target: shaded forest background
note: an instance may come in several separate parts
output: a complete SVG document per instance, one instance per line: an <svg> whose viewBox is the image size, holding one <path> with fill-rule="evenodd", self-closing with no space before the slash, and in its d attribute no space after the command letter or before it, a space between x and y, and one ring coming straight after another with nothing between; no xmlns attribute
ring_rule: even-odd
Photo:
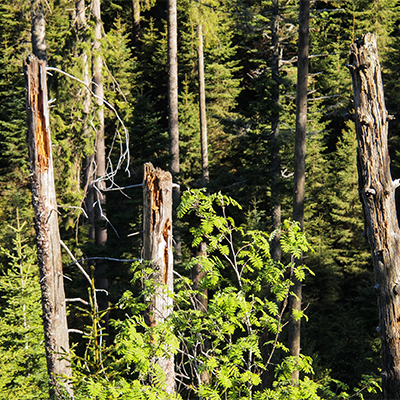
<svg viewBox="0 0 400 400"><path fill-rule="evenodd" d="M399 116L400 2L391 0L312 1L310 25L310 56L305 231L314 251L306 256L305 263L316 274L307 278L303 291L308 321L302 325L302 353L312 356L315 375L320 379L328 374L354 388L365 374L379 376L379 354L380 344L374 282L368 246L363 234L363 217L358 195L355 130L352 118L351 78L346 66L351 43L367 31L377 34L388 112ZM295 115L298 3L292 0L281 1L279 13L280 63L280 100L278 105L271 100L276 84L271 72L271 33L272 3L264 0L197 1L183 0L178 3L178 24L180 175L175 177L183 190L202 187L199 123L196 28L199 18L203 23L210 175L208 192L219 191L234 198L243 206L245 213L236 217L244 227L272 231L270 209L277 196L271 189L270 159L275 150L271 138L271 116L278 106L280 114L280 135L281 177L279 181L283 218L291 217ZM129 133L129 156L113 179L115 185L107 192L108 242L101 250L87 239L89 226L82 212L84 192L82 176L84 158L93 151L94 139L83 135L83 89L78 82L54 71L48 78L51 102L51 121L61 237L78 259L105 256L111 259L137 259L141 251L142 211L142 190L133 186L143 182L143 163L149 162L168 171L170 164L168 129L167 1L102 0L105 99L116 108ZM30 52L30 1L14 0L0 4L0 269L0 349L1 391L23 385L18 381L28 367L32 381L46 380L34 374L45 374L44 359L40 351L40 295L36 272L26 131L25 99L22 62ZM80 44L75 25L75 1L50 0L46 8L48 65L82 79L83 67L80 55L85 43ZM112 110L105 108L108 169L114 170L127 139ZM132 274L129 262L108 261L109 301L113 305L131 285ZM65 253L64 266L66 297L87 297L86 284ZM400 177L399 124L395 119L389 128L393 178ZM187 221L179 226L182 234L182 264L176 267L180 272L191 255ZM83 329L84 319L71 310L69 317L69 328ZM29 359L21 357L26 334L34 345ZM22 333L18 315L24 315L24 322L33 328ZM29 309L22 309L21 296L30 295ZM134 6L141 8L140 19L133 19ZM72 342L80 343L80 335L71 333ZM24 398L34 398L31 389ZM129 187L121 192L117 187Z"/></svg>

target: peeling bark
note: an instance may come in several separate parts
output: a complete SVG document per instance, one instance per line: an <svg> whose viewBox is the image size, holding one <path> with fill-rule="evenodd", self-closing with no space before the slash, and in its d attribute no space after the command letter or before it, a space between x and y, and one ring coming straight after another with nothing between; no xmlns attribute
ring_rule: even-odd
<svg viewBox="0 0 400 400"><path fill-rule="evenodd" d="M352 77L354 96L355 119L358 144L358 164L360 197L364 210L366 235L370 244L374 268L380 320L379 330L382 343L382 381L384 398L393 400L400 399L400 297L397 288L400 281L400 235L395 200L395 190L397 186L392 179L390 169L390 159L388 149L388 121L392 118L388 115L385 104L381 74L375 35L367 34L351 45L349 67Z"/></svg>
<svg viewBox="0 0 400 400"><path fill-rule="evenodd" d="M72 387L60 376L71 377L71 369L68 361L61 359L62 355L69 352L69 345L65 298L61 257L61 252L53 169L47 92L46 71L46 60L38 60L35 56L31 56L24 64L24 71L26 83L26 94L28 125L28 142L30 162L32 201L34 209L37 249L42 297L43 318L47 367L50 379L50 396L59 395L64 388L72 395Z"/></svg>
<svg viewBox="0 0 400 400"><path fill-rule="evenodd" d="M154 167L151 163L146 163L144 167L144 216L143 227L144 231L143 248L143 259L151 261L153 269L153 276L155 287L155 292L151 298L149 308L146 316L149 326L155 326L159 323L163 322L173 311L173 300L171 296L173 292L173 262L172 239L172 177L170 173ZM167 381L167 391L172 394L175 389L174 357L172 353L167 356L158 359L158 363L165 373Z"/></svg>

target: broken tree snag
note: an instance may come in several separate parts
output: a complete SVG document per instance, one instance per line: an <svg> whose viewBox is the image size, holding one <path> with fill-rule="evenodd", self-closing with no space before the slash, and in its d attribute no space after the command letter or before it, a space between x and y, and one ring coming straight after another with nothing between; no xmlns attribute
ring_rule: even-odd
<svg viewBox="0 0 400 400"><path fill-rule="evenodd" d="M144 231L143 246L143 258L151 263L153 271L153 278L155 288L146 314L148 326L155 326L159 323L161 323L172 313L173 307L173 301L172 297L173 289L173 267L172 234L172 177L170 173L154 167L151 163L144 164L144 209L143 213L144 217L143 226ZM171 353L165 357L159 358L157 362L166 374L167 391L172 394L175 389L174 355Z"/></svg>
<svg viewBox="0 0 400 400"><path fill-rule="evenodd" d="M69 350L68 332L61 257L61 252L53 169L47 92L46 69L46 61L38 59L34 56L30 56L24 64L27 118L28 122L27 136L29 151L31 180L32 200L34 211L34 221L36 233L37 250L42 298L43 319L47 365L50 381L50 398L62 393L65 389L72 397L72 389L68 382L65 378L71 377L70 363L62 358Z"/></svg>
<svg viewBox="0 0 400 400"><path fill-rule="evenodd" d="M395 202L395 184L392 179L390 169L390 159L388 149L388 116L384 100L384 95L375 36L371 34L367 34L351 46L349 67L352 77L354 96L355 119L358 144L358 164L360 197L364 208L366 233L370 244L375 274L380 322L379 331L381 335L382 347L382 379L384 398L393 400L400 399L400 297L396 290L400 280L400 235Z"/></svg>

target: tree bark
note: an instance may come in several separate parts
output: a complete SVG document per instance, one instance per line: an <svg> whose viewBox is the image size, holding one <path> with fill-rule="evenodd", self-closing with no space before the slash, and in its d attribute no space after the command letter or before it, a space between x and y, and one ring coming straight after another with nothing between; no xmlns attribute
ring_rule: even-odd
<svg viewBox="0 0 400 400"><path fill-rule="evenodd" d="M177 175L180 171L179 150L179 135L178 112L178 73L177 50L177 11L176 0L169 0L168 32L168 51L169 73L169 93L168 97L169 101L168 116L169 129L170 147L170 153L172 157L170 169L173 176Z"/></svg>
<svg viewBox="0 0 400 400"><path fill-rule="evenodd" d="M50 399L60 395L65 391L73 398L73 389L68 379L73 375L68 361L60 358L69 352L69 340L61 255L61 249L57 210L51 143L50 120L48 104L47 83L46 71L47 65L45 20L42 2L34 1L32 5L32 27L31 31L33 56L30 56L24 64L24 74L25 78L27 121L28 125L27 134L30 164L32 200L33 207L42 300L44 335L47 366L49 377L49 389Z"/></svg>
<svg viewBox="0 0 400 400"><path fill-rule="evenodd" d="M198 60L198 68L199 90L199 104L200 126L201 149L202 169L202 183L205 188L208 185L209 181L208 147L207 129L206 108L205 83L205 76L203 42L203 29L202 24L200 21L197 27L197 38L198 42L197 46Z"/></svg>
<svg viewBox="0 0 400 400"><path fill-rule="evenodd" d="M104 112L104 99L103 76L102 72L103 66L103 61L101 53L102 26L101 15L100 0L92 0L92 13L94 21L93 64L93 82L92 91L95 95L97 111L97 124L95 152L94 158L95 164L95 182L96 188L92 186L89 194L93 199L96 205L94 208L94 233L96 246L100 249L106 245L107 241L106 212L105 208L106 204L105 185L104 178L106 174L106 156L105 135ZM98 294L98 304L100 310L106 310L108 306L107 292L109 283L107 276L107 262L98 260L95 265L95 274L96 288L102 289ZM108 313L105 316L105 323L106 333L108 330Z"/></svg>
<svg viewBox="0 0 400 400"><path fill-rule="evenodd" d="M304 209L305 187L306 134L307 124L307 97L308 75L309 28L310 0L300 0L299 23L298 58L296 113L296 128L295 145L294 168L293 218L293 220L299 222L302 229L304 228ZM301 321L293 318L293 311L301 311L302 289L301 283L293 276L294 282L292 292L295 294L290 297L290 309L291 317L289 325L289 331L288 346L292 356L298 357L300 354L300 335ZM299 371L295 370L292 374L294 384L298 383L299 375ZM302 257L295 260L296 265L301 265L302 261Z"/></svg>
<svg viewBox="0 0 400 400"><path fill-rule="evenodd" d="M281 178L280 135L280 73L281 51L279 37L279 0L272 0L271 36L272 42L272 51L270 63L272 80L271 97L272 106L271 113L271 138L270 142L271 146L270 178L271 192L271 223L273 232L281 227L281 203L280 182ZM270 249L271 253L271 258L276 262L281 262L281 246L280 242L281 238L279 231L272 240ZM269 340L269 330L265 327L261 340L261 352L264 362L267 363L269 359L269 348L267 344ZM265 365L266 369L262 372L262 387L265 389L271 387L272 375L271 366Z"/></svg>
<svg viewBox="0 0 400 400"><path fill-rule="evenodd" d="M50 382L50 397L59 396L65 389L72 397L73 393L72 387L66 379L72 375L69 362L61 357L69 352L69 343L61 254L60 240L57 211L51 144L46 74L46 61L31 55L24 65L24 71L26 83L28 128L27 136L29 149L32 198L36 236L38 259L42 297L43 319L47 365Z"/></svg>
<svg viewBox="0 0 400 400"><path fill-rule="evenodd" d="M353 81L355 117L358 146L359 191L364 210L366 235L370 244L375 274L380 323L379 328L382 344L382 381L384 398L392 400L400 399L400 252L400 235L395 200L395 190L399 185L399 181L392 181L390 169L390 160L387 141L388 135L388 122L391 118L388 114L385 105L381 73L375 36L371 34L367 34L351 45L349 66Z"/></svg>
<svg viewBox="0 0 400 400"><path fill-rule="evenodd" d="M173 312L173 300L171 295L174 289L173 284L173 262L172 239L172 178L170 173L153 167L152 163L146 163L144 167L144 194L143 227L144 231L143 246L143 259L151 261L154 272L153 276L155 288L155 293L151 299L149 308L146 316L149 326L155 326L164 321ZM175 390L175 380L174 357L173 353L158 359L158 363L166 375L167 391L172 394Z"/></svg>
<svg viewBox="0 0 400 400"><path fill-rule="evenodd" d="M272 25L271 29L272 43L271 70L273 85L271 92L272 109L271 112L271 147L272 151L271 156L271 197L272 201L271 208L271 213L272 229L277 230L281 224L280 180L281 176L280 143L279 135L280 131L280 78L279 74L280 60L279 25L279 0L272 0ZM271 256L274 261L281 261L281 256L280 235L276 235L271 244Z"/></svg>
<svg viewBox="0 0 400 400"><path fill-rule="evenodd" d="M132 30L133 38L133 42L136 51L138 50L140 45L141 25L141 9L140 0L132 0L132 13L133 23Z"/></svg>
<svg viewBox="0 0 400 400"><path fill-rule="evenodd" d="M89 229L89 239L95 240L94 224L95 225L94 209L93 205L95 202L93 190L91 183L94 178L94 167L95 163L93 150L84 149L84 155L83 182L84 190L86 212L88 217ZM76 27L78 43L82 42L86 44L88 42L87 31L87 23L85 11L85 0L76 0L75 6L76 14ZM90 138L93 133L91 128L87 122L91 107L91 93L85 89L83 97L83 136L87 142L90 142ZM82 80L87 88L89 88L91 83L90 70L90 64L88 51L79 49L82 62Z"/></svg>
<svg viewBox="0 0 400 400"><path fill-rule="evenodd" d="M168 125L170 145L170 152L171 158L170 171L174 179L178 179L179 184L180 162L179 139L178 101L178 64L177 53L178 49L177 28L177 4L176 0L168 0L168 7L168 81ZM181 237L178 227L174 225L175 235L174 239L175 255L175 261L179 264L181 257ZM173 190L173 204L174 220L176 220L176 210L180 202L180 189L179 185L174 185Z"/></svg>

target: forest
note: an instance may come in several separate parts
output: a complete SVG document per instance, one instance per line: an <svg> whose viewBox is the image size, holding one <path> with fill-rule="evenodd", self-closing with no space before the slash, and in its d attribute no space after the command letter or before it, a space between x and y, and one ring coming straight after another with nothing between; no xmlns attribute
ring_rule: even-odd
<svg viewBox="0 0 400 400"><path fill-rule="evenodd" d="M381 335L373 263L365 234L363 205L360 200L352 78L348 67L351 44L368 32L376 35L387 110L394 117L389 126L389 147L392 177L400 178L399 122L400 92L400 1L394 0L95 0L5 0L0 5L0 399L6 399L336 399L382 399ZM38 271L42 254L38 249L40 212L34 207L37 200L29 141L30 106L26 72L33 63L32 53L45 61L51 146L43 150L52 153L56 202L45 223L56 215L62 267L66 343L55 356L66 368L65 373L52 375L47 344L44 297L45 275ZM159 212L168 191L172 198L171 225L174 256L163 250L163 256L172 266L168 272L174 282L164 290L146 249L146 220ZM152 167L172 178L168 188L146 212L146 184L156 186L146 169ZM172 302L158 320L154 299L161 291ZM303 167L299 161L299 131L303 133ZM302 176L305 190L302 200L297 197ZM45 32L45 50L36 41ZM303 92L303 115L299 114Z"/></svg>

